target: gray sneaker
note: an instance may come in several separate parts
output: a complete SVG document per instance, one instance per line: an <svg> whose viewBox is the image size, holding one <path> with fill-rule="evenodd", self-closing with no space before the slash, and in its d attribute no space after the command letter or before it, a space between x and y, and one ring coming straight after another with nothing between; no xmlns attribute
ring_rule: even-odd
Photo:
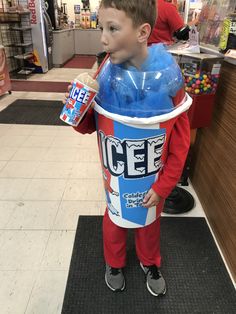
<svg viewBox="0 0 236 314"><path fill-rule="evenodd" d="M159 269L156 265L146 266L141 263L140 264L140 265L144 272L146 276L146 282L147 288L151 294L155 296L164 295L166 292L166 284L164 279Z"/></svg>
<svg viewBox="0 0 236 314"><path fill-rule="evenodd" d="M125 287L125 279L121 268L114 268L106 264L105 279L105 281L108 287L113 291L123 291Z"/></svg>

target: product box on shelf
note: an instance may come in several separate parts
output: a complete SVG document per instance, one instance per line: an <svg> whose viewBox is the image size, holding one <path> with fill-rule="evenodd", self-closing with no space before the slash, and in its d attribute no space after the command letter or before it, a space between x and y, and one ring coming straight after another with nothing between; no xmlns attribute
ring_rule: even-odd
<svg viewBox="0 0 236 314"><path fill-rule="evenodd" d="M11 86L9 74L8 70L7 65L6 57L4 48L1 44L0 47L0 96L7 92L11 93L10 92L11 90Z"/></svg>
<svg viewBox="0 0 236 314"><path fill-rule="evenodd" d="M18 22L20 21L20 17L18 13L19 12L0 12L0 23L7 23Z"/></svg>

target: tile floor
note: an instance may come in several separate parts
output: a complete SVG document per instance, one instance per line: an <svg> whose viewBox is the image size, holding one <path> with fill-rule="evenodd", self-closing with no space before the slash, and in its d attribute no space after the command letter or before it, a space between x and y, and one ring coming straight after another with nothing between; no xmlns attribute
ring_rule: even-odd
<svg viewBox="0 0 236 314"><path fill-rule="evenodd" d="M33 314L59 314L61 310L77 223L79 215L102 215L105 207L104 196L95 135L81 135L69 127L65 126L9 125L0 124L0 310L0 314ZM14 93L0 97L0 111L16 99L50 99L61 100L64 95L57 93L12 92ZM41 78L52 80L73 79L76 71L69 69L54 69ZM187 188L194 195L196 203L193 210L183 216L205 216L201 205L191 185ZM39 79L37 75L31 79Z"/></svg>

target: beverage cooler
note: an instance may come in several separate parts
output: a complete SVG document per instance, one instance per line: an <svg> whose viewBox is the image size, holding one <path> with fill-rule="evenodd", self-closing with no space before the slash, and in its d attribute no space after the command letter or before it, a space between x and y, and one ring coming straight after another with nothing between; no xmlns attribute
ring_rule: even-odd
<svg viewBox="0 0 236 314"><path fill-rule="evenodd" d="M31 12L31 22L33 45L34 49L33 53L33 57L30 61L30 67L34 68L34 72L42 73L46 73L46 72L53 67L52 53L53 35L52 28L52 24L49 16L46 10L47 6L43 0L35 0L29 2L29 9Z"/></svg>
<svg viewBox="0 0 236 314"><path fill-rule="evenodd" d="M0 96L7 92L11 93L11 86L9 74L6 60L6 56L5 52L4 47L0 45Z"/></svg>
<svg viewBox="0 0 236 314"><path fill-rule="evenodd" d="M50 18L52 26L53 29L56 30L61 29L60 22L60 17L58 13L59 9L58 2L57 0L47 0L46 3L46 10Z"/></svg>

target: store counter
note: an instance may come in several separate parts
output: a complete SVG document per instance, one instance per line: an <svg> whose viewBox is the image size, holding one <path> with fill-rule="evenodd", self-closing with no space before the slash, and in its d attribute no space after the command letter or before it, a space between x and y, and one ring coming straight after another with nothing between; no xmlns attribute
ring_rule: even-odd
<svg viewBox="0 0 236 314"><path fill-rule="evenodd" d="M219 84L216 95L215 105L213 117L210 127L198 129L197 136L192 154L191 175L191 181L204 208L204 210L223 253L235 281L236 281L236 252L235 247L236 239L235 226L236 228L235 217L236 200L235 195L235 178L234 174L236 150L235 139L236 99L236 66L223 61Z"/></svg>
<svg viewBox="0 0 236 314"><path fill-rule="evenodd" d="M60 67L73 57L75 53L74 29L65 29L61 30L53 31L53 45L52 49L53 53L53 66L56 67Z"/></svg>
<svg viewBox="0 0 236 314"><path fill-rule="evenodd" d="M74 29L75 45L75 54L95 55L100 52L103 51L102 45L100 41L101 36L101 32L100 29Z"/></svg>
<svg viewBox="0 0 236 314"><path fill-rule="evenodd" d="M102 46L100 42L101 33L99 29L65 29L61 30L53 31L53 67L61 67L70 59L76 54L95 55L103 50Z"/></svg>

